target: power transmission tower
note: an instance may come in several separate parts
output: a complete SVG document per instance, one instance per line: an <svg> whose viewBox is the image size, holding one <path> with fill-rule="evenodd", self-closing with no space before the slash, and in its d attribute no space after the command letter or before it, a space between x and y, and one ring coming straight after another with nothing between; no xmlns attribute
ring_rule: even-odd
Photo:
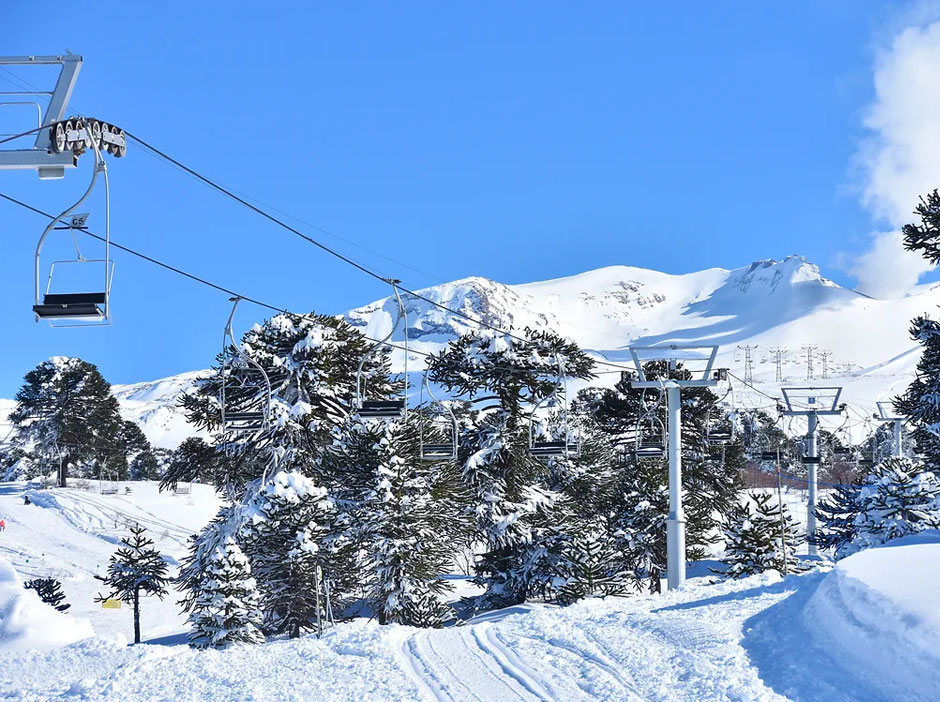
<svg viewBox="0 0 940 702"><path fill-rule="evenodd" d="M829 358L833 355L833 351L819 351L818 354L822 361L822 379L829 379Z"/></svg>
<svg viewBox="0 0 940 702"><path fill-rule="evenodd" d="M744 380L747 383L753 383L753 362L752 351L758 348L758 345L738 345L735 351L744 350L744 361L745 365Z"/></svg>
<svg viewBox="0 0 940 702"><path fill-rule="evenodd" d="M776 368L775 380L780 383L783 379L782 366L788 352L787 348L781 347L773 347L768 350L773 357Z"/></svg>
<svg viewBox="0 0 940 702"><path fill-rule="evenodd" d="M814 367L814 355L818 347L817 345L807 344L800 347L806 355L806 379L811 380L815 378Z"/></svg>

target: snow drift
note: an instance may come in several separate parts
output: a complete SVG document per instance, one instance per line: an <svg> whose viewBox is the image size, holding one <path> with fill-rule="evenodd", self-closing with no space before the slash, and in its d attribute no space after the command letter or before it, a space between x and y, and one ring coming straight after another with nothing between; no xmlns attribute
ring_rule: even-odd
<svg viewBox="0 0 940 702"><path fill-rule="evenodd" d="M32 590L26 590L18 574L6 560L0 557L0 652L31 650L48 650L67 645L95 635L89 621L67 615L42 602L38 595Z"/></svg>

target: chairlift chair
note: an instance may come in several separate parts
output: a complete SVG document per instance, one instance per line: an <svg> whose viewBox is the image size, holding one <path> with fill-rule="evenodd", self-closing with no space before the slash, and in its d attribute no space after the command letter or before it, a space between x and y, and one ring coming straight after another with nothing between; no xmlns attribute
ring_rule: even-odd
<svg viewBox="0 0 940 702"><path fill-rule="evenodd" d="M427 417L426 412L422 412L419 424L419 455L422 460L431 461L443 461L452 460L457 457L458 439L458 424L455 416L449 405L440 401L434 396L430 386L429 375L425 369L420 401L423 405L423 395L425 388L431 400L431 404L439 405L444 411L449 425L445 435L451 439L447 442L425 442L425 429L430 426L431 420Z"/></svg>
<svg viewBox="0 0 940 702"><path fill-rule="evenodd" d="M107 168L100 149L100 139L88 138L95 155L95 160L91 182L82 196L74 204L50 221L40 237L35 253L34 274L34 287L35 297L32 309L37 321L41 319L49 321L51 326L62 327L89 326L103 326L111 323L110 294L113 271L113 262L110 258L110 227L109 184ZM105 258L87 259L82 256L76 233L86 231L87 213L74 214L75 210L90 196L96 184L99 173L103 174L105 205ZM56 267L69 265L100 266L103 274L102 287L93 292L52 292ZM51 263L44 290L41 281L41 252L48 235L55 230L70 232L76 252L76 258L58 260Z"/></svg>
<svg viewBox="0 0 940 702"><path fill-rule="evenodd" d="M407 337L407 314L397 284L401 281L389 278L386 282L392 286L398 306L397 317L388 335L374 344L360 360L356 376L356 394L355 409L358 416L364 418L376 418L390 420L407 418L407 408L406 404L408 380L407 371L408 354ZM366 398L365 389L364 366L369 357L381 347L388 344L403 321L405 329L404 354L404 385L403 393L400 398L376 400Z"/></svg>
<svg viewBox="0 0 940 702"><path fill-rule="evenodd" d="M571 429L567 405L567 386L562 359L557 353L555 357L557 369L557 376L554 388L551 393L537 402L530 413L528 426L529 438L529 452L531 456L539 458L561 457L574 458L580 456L581 444L576 438L571 435ZM541 407L560 406L559 414L563 431L563 439L547 439L537 438L535 434L536 414Z"/></svg>
<svg viewBox="0 0 940 702"><path fill-rule="evenodd" d="M191 483L187 482L177 482L173 490L175 495L191 495Z"/></svg>
<svg viewBox="0 0 940 702"><path fill-rule="evenodd" d="M731 429L710 429L707 430L705 439L707 444L712 445L718 445L730 442L732 440L733 436Z"/></svg>
<svg viewBox="0 0 940 702"><path fill-rule="evenodd" d="M272 395L270 380L264 368L255 360L243 352L234 335L232 325L237 306L243 298L234 297L229 300L234 302L223 335L223 348L220 372L221 378L219 399L222 431L226 433L243 434L259 432L267 428L270 418L271 395ZM261 409L247 409L242 406L246 399L254 401L261 395ZM235 405L234 409L229 409L229 405Z"/></svg>

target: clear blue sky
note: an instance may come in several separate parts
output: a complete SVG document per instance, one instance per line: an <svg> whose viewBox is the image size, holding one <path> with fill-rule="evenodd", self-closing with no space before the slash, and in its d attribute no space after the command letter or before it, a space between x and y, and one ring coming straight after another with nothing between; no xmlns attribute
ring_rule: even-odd
<svg viewBox="0 0 940 702"><path fill-rule="evenodd" d="M5 4L0 46L6 54L80 53L85 59L71 108L124 126L185 162L241 192L437 277L406 269L304 226L310 234L416 287L475 274L512 284L550 278L617 263L675 272L745 265L753 260L800 252L844 285L853 282L836 268L839 254L863 249L872 224L852 188L850 162L864 133L860 112L872 98L873 43L897 4L864 0L783 3L701 2L645 3L391 3L259 2L46 3L13 0ZM226 285L294 309L338 313L388 294L383 287L131 146L125 159L111 159L113 239ZM32 252L45 221L0 201L0 397L11 397L26 372L49 355L76 355L98 364L110 382L127 383L208 366L217 351L228 306L226 297L117 253L111 329L54 330L32 321ZM0 171L0 191L57 212L86 186L91 160L59 182L41 181L31 172ZM242 326L265 315L253 308L238 320ZM92 205L92 229L103 224L101 209ZM19 68L18 74L37 83L44 75Z"/></svg>

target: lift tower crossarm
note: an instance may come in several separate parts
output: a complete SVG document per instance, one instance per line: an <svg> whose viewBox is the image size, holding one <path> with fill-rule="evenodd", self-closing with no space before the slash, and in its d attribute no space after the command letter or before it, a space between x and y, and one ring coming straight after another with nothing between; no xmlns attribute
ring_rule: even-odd
<svg viewBox="0 0 940 702"><path fill-rule="evenodd" d="M80 55L67 54L50 56L22 56L0 57L0 66L15 65L61 65L59 76L50 98L32 149L0 150L0 169L37 169L40 178L60 178L64 176L64 169L75 167L76 160L72 153L50 153L51 141L48 127L64 118L83 60ZM36 91L42 95L46 91Z"/></svg>

